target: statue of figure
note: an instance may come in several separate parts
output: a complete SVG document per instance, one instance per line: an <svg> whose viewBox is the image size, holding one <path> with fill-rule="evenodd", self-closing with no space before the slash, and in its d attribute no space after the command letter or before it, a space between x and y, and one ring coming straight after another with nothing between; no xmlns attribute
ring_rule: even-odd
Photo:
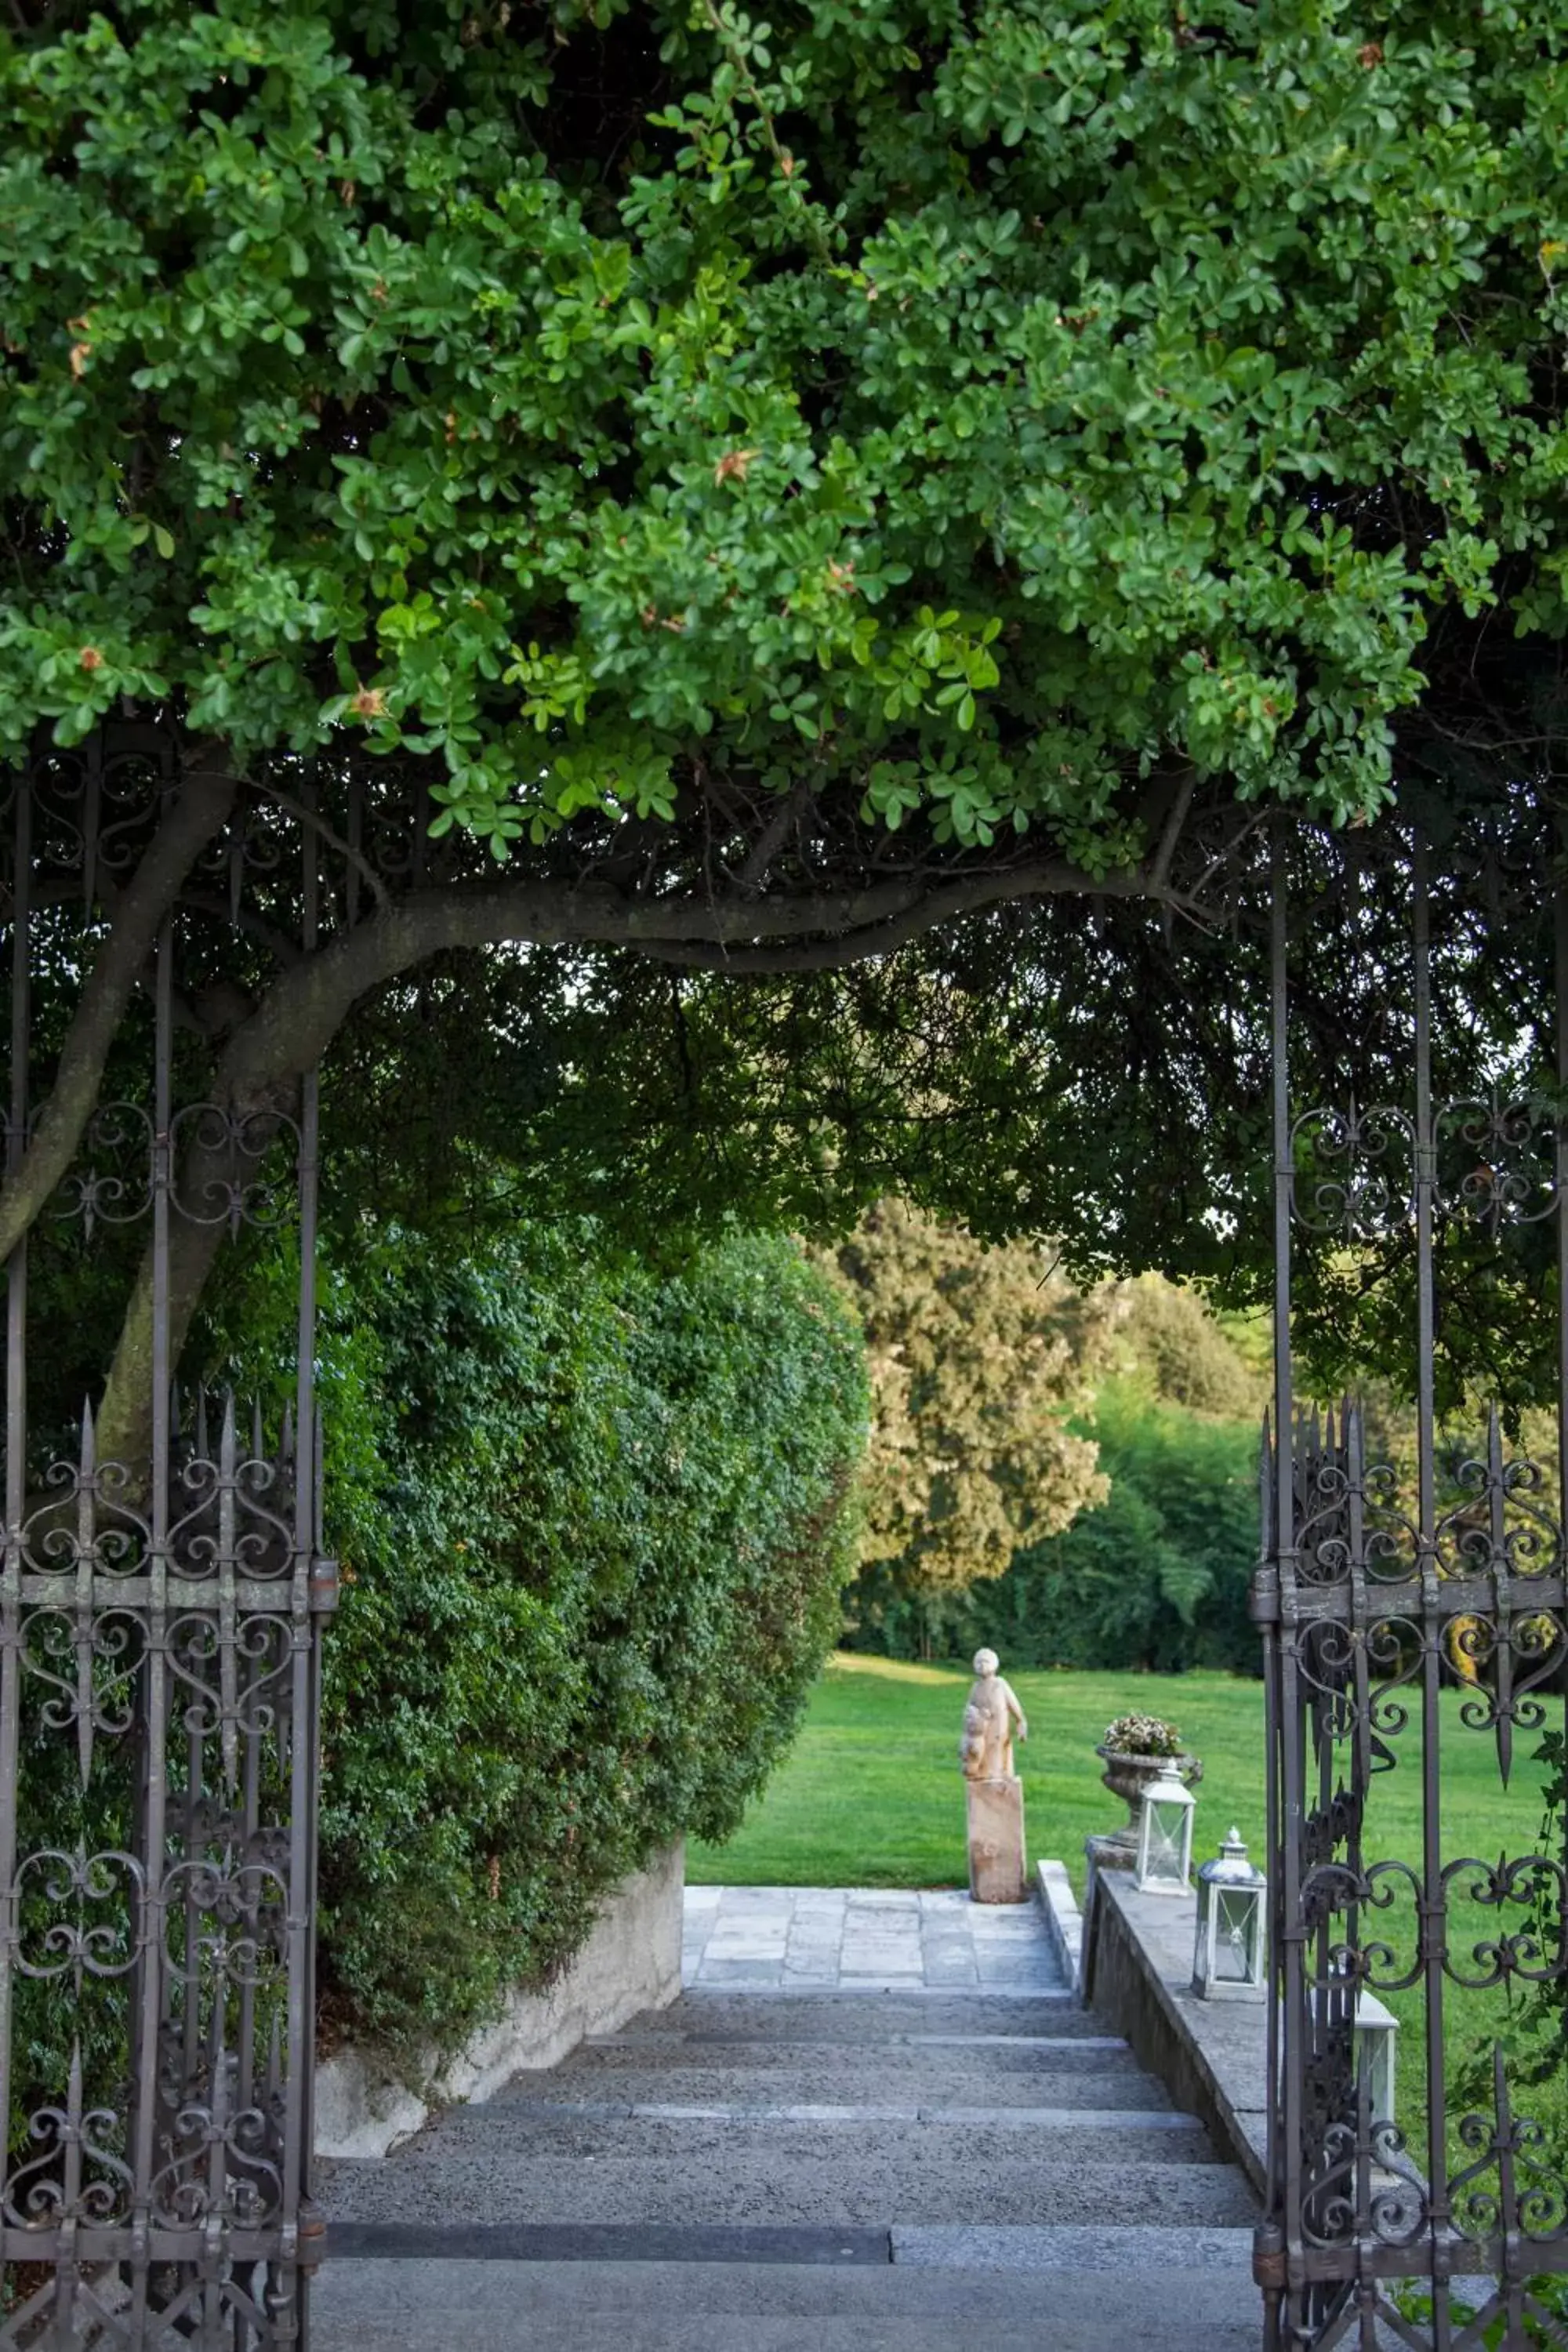
<svg viewBox="0 0 1568 2352"><path fill-rule="evenodd" d="M971 1780L1011 1779L1015 1777L1013 1744L1015 1722L1019 1740L1027 1739L1027 1724L1019 1702L1007 1682L1000 1675L997 1654L984 1647L973 1657L975 1677L966 1706L959 1752L964 1776Z"/></svg>

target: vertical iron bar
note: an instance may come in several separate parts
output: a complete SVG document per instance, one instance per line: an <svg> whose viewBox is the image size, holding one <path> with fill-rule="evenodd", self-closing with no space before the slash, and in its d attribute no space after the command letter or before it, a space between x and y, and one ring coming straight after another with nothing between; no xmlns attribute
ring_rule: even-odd
<svg viewBox="0 0 1568 2352"><path fill-rule="evenodd" d="M1558 1098L1554 1126L1554 1212L1557 1248L1557 1360L1558 1485L1560 1544L1568 1547L1568 824L1561 822L1556 842L1557 867L1553 896L1554 934L1554 1048ZM1568 1738L1568 1688L1560 1671L1556 1680L1563 1695L1560 1727ZM1560 1825L1560 1862L1568 1874L1568 1819ZM1558 1927L1560 1940L1568 1929L1560 1899Z"/></svg>
<svg viewBox="0 0 1568 2352"><path fill-rule="evenodd" d="M314 1940L319 1729L318 1624L313 1612L317 1473L316 1335L320 1096L318 1073L313 1067L301 1081L299 1211L300 1283L298 1307L294 1567L291 1601L292 1697L289 1937L289 2051L284 2161L284 2227L295 2237L310 2189L313 2154ZM307 824L302 835L302 947L308 955L317 945L319 924L319 856L316 831ZM309 2286L302 2270L293 2280L300 2352L309 2352Z"/></svg>
<svg viewBox="0 0 1568 2352"><path fill-rule="evenodd" d="M1441 1731L1442 1614L1436 1544L1434 1196L1436 1173L1431 1074L1430 902L1426 843L1417 829L1413 843L1413 934L1415 1084L1415 1189L1417 1273L1417 1496L1422 1596L1423 1857L1420 1931L1425 2001L1428 2195L1434 2352L1447 2352L1451 2338L1448 2280L1450 2262L1444 2049L1445 1930L1439 1761Z"/></svg>
<svg viewBox="0 0 1568 2352"><path fill-rule="evenodd" d="M1279 1793L1278 1678L1278 1624L1267 1619L1262 1627L1265 1714L1265 1853L1268 1880L1266 1921L1268 1942L1265 2028L1267 2143L1264 2228L1271 2254L1282 2247L1282 2186L1279 2176L1279 2113L1280 2008L1279 1976ZM1276 1563L1279 1549L1274 1478L1279 1440L1276 1430L1272 1447L1265 1422L1260 1508L1266 1558ZM1279 2352L1280 2297L1278 2288L1270 2286L1265 2294L1265 2352Z"/></svg>
<svg viewBox="0 0 1568 2352"><path fill-rule="evenodd" d="M1554 1212L1557 1249L1557 1412L1559 1529L1568 1540L1568 826L1558 845L1559 871L1553 896L1554 927L1554 1054L1559 1100L1554 1123Z"/></svg>
<svg viewBox="0 0 1568 2352"><path fill-rule="evenodd" d="M101 814L104 740L100 731L95 730L85 745L85 773L81 828L83 898L84 910L90 916L97 892L97 862Z"/></svg>
<svg viewBox="0 0 1568 2352"><path fill-rule="evenodd" d="M250 1867L255 1854L255 1840L260 1826L260 1795L261 1733L253 1726L258 1699L248 1711L252 1721L243 1731L242 1785L233 1802L239 1815L237 1848L242 1876L242 1900L247 1932L254 1937L258 1935L260 1909L259 1879ZM236 2112L244 2113L252 2107L255 2093L256 1986L248 1974L241 1981L237 2049L238 2070L236 2100ZM258 1666L258 1675L265 1670L265 1655ZM251 1458L261 1458L259 1445Z"/></svg>
<svg viewBox="0 0 1568 2352"><path fill-rule="evenodd" d="M19 1741L22 1535L26 1508L26 1366L27 1244L24 1237L8 1263L5 1389L5 1517L4 1569L0 1587L0 2180L4 2177L9 2145L15 1951L17 1927L13 1892L16 1862ZM16 781L12 940L11 1063L5 1151L6 1180L15 1181L23 1160L28 1105L30 991L30 913L32 845L32 775L24 768Z"/></svg>
<svg viewBox="0 0 1568 2352"><path fill-rule="evenodd" d="M1310 1724L1315 1787L1303 1786L1303 1805L1310 1793L1321 1822L1329 1820L1335 1755L1336 1701L1331 1687L1334 1676L1331 1627L1309 1625L1300 1639L1305 1662L1316 1670L1312 1685L1305 1696L1305 1708ZM1317 2004L1316 2045L1319 2049L1342 2047L1342 2037L1348 2036L1345 1981L1333 1961L1334 1921L1327 1905L1319 1906L1314 1937L1301 1947L1308 1975L1308 1997ZM1339 1460L1332 1407L1324 1414L1320 1444L1318 1414L1311 1415L1313 1468L1301 1504L1303 1517L1321 1508L1332 1487L1332 1475Z"/></svg>
<svg viewBox="0 0 1568 2352"><path fill-rule="evenodd" d="M1274 1870L1279 1881L1276 1997L1282 2006L1281 2081L1272 2086L1269 2129L1282 2143L1271 2169L1279 2180L1288 2271L1303 2254L1301 2202L1304 2088L1302 2062L1303 1955L1300 1933L1300 1844L1302 1816L1302 1762L1297 1629L1293 1606L1296 1560L1295 1417L1290 1324L1294 1171L1292 1156L1289 1054L1289 865L1283 823L1276 824L1271 855L1271 1040L1274 1154L1274 1372L1276 1437L1275 1527L1281 1612L1279 1634L1279 1820ZM1292 2317L1298 2290L1289 2289Z"/></svg>
<svg viewBox="0 0 1568 2352"><path fill-rule="evenodd" d="M351 929L357 923L360 907L361 872L359 860L363 838L363 780L356 770L350 782L349 789L347 841L352 854L346 865L345 884L345 915L347 927Z"/></svg>
<svg viewBox="0 0 1568 2352"><path fill-rule="evenodd" d="M132 2226L141 2249L133 2260L131 2340L139 2341L146 2324L153 2182L155 2169L159 2051L165 1976L165 1888L168 1777L166 1744L169 1696L167 1646L169 1583L171 1387L169 1338L172 1163L173 941L171 921L165 917L159 932L155 963L154 1125L153 1171L153 1236L152 1454L150 1471L145 1748L142 1863L146 1873L139 1937L139 2014L133 2021L132 2072L136 2086Z"/></svg>
<svg viewBox="0 0 1568 2352"><path fill-rule="evenodd" d="M415 835L412 849L411 880L416 888L422 887L426 879L429 850L429 829L431 822L431 802L428 783L421 776L415 784Z"/></svg>
<svg viewBox="0 0 1568 2352"><path fill-rule="evenodd" d="M184 1914L183 2015L181 2020L182 2076L186 2096L191 2096L201 2067L201 1967L202 1917L195 1874L187 1868L181 1880L181 1901ZM180 1825L176 1833L181 1856L187 1864L194 1859L201 1837L200 1809L205 1792L204 1733L194 1722L185 1738L185 1785L175 1814Z"/></svg>

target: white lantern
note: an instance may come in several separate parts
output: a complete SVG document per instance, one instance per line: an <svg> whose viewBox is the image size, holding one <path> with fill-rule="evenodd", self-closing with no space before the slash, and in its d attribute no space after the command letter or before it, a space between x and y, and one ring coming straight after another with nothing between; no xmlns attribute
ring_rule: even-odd
<svg viewBox="0 0 1568 2352"><path fill-rule="evenodd" d="M1205 1863L1197 1872L1197 1912L1192 1990L1204 1998L1262 2000L1265 1990L1267 1958L1266 1916L1267 1880L1247 1857L1246 1846L1234 1826L1216 1858Z"/></svg>
<svg viewBox="0 0 1568 2352"><path fill-rule="evenodd" d="M1368 2082L1370 2113L1373 2122L1394 2122L1397 2019L1374 1995L1363 1990L1358 1995L1354 2021L1354 2054L1358 2078L1364 2068Z"/></svg>
<svg viewBox="0 0 1568 2352"><path fill-rule="evenodd" d="M1356 1995L1353 2017L1352 2063L1357 2082L1366 2075L1370 2116L1373 2123L1395 2122L1396 2046L1399 2021L1373 1993L1363 1989ZM1331 1988L1319 1986L1314 1995L1321 2032L1325 2003ZM1342 1979L1345 1972L1342 1962L1331 1969L1336 1979Z"/></svg>
<svg viewBox="0 0 1568 2352"><path fill-rule="evenodd" d="M1190 1874L1195 1800L1177 1774L1173 1762L1165 1762L1158 1777L1142 1790L1137 1855L1137 1887L1140 1892L1181 1895L1190 1892Z"/></svg>

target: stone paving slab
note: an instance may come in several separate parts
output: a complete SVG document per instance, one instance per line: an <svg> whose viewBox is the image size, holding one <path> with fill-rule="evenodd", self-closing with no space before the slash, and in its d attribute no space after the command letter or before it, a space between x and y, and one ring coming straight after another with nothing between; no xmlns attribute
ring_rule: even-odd
<svg viewBox="0 0 1568 2352"><path fill-rule="evenodd" d="M695 1887L686 1894L683 1974L688 1988L809 1991L866 1990L1049 1993L1066 1990L1043 1913L1036 1897L1017 1906L977 1906L965 1891L767 1887Z"/></svg>
<svg viewBox="0 0 1568 2352"><path fill-rule="evenodd" d="M1046 1981L994 1971L964 1971L961 1980L953 1982L937 1969L925 1974L883 1969L874 1973L840 1970L836 1979L825 1981L819 1974L752 1961L722 1960L710 1964L688 1990L805 1997L878 1995L915 2000L960 2000L968 1997L1005 2001L1070 2003L1075 1998L1067 1988Z"/></svg>

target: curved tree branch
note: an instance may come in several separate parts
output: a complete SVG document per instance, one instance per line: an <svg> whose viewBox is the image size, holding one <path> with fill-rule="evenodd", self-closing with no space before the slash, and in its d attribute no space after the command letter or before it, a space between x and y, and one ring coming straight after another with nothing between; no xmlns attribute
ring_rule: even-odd
<svg viewBox="0 0 1568 2352"><path fill-rule="evenodd" d="M1064 894L1152 900L1195 912L1156 860L1149 866L1095 877L1062 859L1040 858L933 879L929 870L910 870L857 888L760 897L742 887L727 897L700 892L639 898L602 884L460 884L411 892L280 971L251 1014L235 1028L216 1069L213 1099L240 1117L282 1108L363 997L445 950L504 944L620 946L658 961L742 973L826 971L879 956L961 917L1025 898ZM127 1315L100 1416L100 1454L133 1465L146 1456L151 1398L151 1259L148 1255ZM169 1353L177 1360L217 1247L219 1230L176 1217L171 1240ZM187 1199L224 1171L189 1162L180 1181Z"/></svg>
<svg viewBox="0 0 1568 2352"><path fill-rule="evenodd" d="M770 899L752 896L635 898L605 887L538 885L464 885L412 893L351 933L342 933L277 980L230 1046L231 1079L241 1094L300 1072L318 1060L359 998L444 950L503 944L622 946L658 961L735 971L805 971L838 967L887 952L963 916L1024 898L1068 893L1112 898L1152 898L1184 906L1184 897L1142 868L1095 876L1060 859L1038 859L933 882L928 872L911 872L851 890L800 892Z"/></svg>

